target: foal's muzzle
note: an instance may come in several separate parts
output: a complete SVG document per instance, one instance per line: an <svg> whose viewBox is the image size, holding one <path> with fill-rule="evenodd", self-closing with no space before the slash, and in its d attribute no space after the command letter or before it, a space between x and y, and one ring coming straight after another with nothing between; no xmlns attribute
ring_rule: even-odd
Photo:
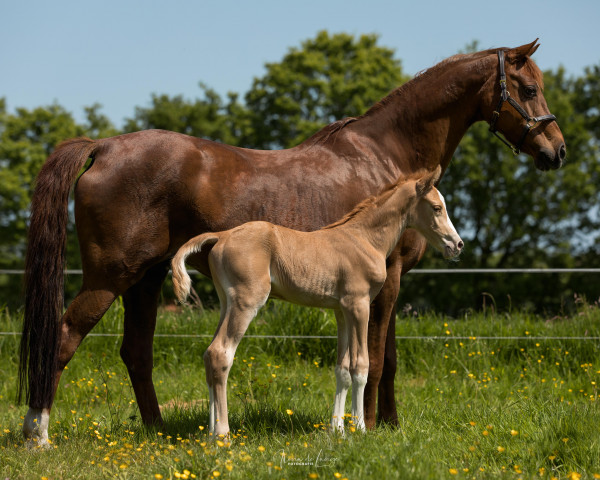
<svg viewBox="0 0 600 480"><path fill-rule="evenodd" d="M446 245L444 248L444 257L447 259L458 257L459 256L464 246L463 240L459 240L458 242L453 244L454 245Z"/></svg>

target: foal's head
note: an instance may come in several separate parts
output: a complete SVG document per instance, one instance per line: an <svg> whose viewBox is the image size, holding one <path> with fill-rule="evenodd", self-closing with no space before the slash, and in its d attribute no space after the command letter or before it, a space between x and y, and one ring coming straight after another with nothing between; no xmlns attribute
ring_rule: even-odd
<svg viewBox="0 0 600 480"><path fill-rule="evenodd" d="M416 183L417 197L417 201L408 218L408 226L413 228L420 232L432 246L443 254L445 258L453 258L459 255L464 245L453 224L448 215L444 198L440 192L433 185L432 176L435 182L435 174Z"/></svg>

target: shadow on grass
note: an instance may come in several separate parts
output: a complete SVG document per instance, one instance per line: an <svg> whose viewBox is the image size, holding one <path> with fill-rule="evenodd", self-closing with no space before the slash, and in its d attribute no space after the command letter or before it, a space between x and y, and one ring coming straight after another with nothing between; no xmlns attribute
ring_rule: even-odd
<svg viewBox="0 0 600 480"><path fill-rule="evenodd" d="M229 411L229 419L230 429L233 434L255 435L276 434L280 435L297 434L307 434L327 427L328 425L318 420L323 415L317 412L292 412L282 411L265 402L246 403L242 411ZM160 432L164 435L179 436L193 436L200 433L204 434L208 433L208 426L209 416L207 403L186 407L177 405L163 411L164 425L144 428L147 432Z"/></svg>

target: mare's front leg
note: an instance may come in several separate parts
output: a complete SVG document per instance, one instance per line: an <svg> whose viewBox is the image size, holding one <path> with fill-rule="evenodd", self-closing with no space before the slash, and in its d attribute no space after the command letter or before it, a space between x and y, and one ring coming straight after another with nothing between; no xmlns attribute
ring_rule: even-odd
<svg viewBox="0 0 600 480"><path fill-rule="evenodd" d="M344 305L342 310L348 330L349 370L352 382L352 419L357 428L361 430L365 430L364 401L364 392L369 370L368 334L369 312L369 297L353 299L352 303Z"/></svg>
<svg viewBox="0 0 600 480"><path fill-rule="evenodd" d="M333 430L343 433L344 429L345 403L348 391L352 383L351 376L349 372L350 359L348 345L348 326L341 311L337 310L335 312L337 323L337 335L338 339L337 348L337 363L335 368L336 382L336 391L331 425Z"/></svg>
<svg viewBox="0 0 600 480"><path fill-rule="evenodd" d="M128 371L134 391L143 423L149 425L163 423L152 379L153 359L153 340L156 322L157 308L161 287L168 271L169 263L163 263L153 267L147 271L142 280L127 290L123 297L125 312L124 335L120 353Z"/></svg>
<svg viewBox="0 0 600 480"><path fill-rule="evenodd" d="M369 367L368 378L364 393L365 413L365 424L367 428L374 428L376 420L378 388L384 372L384 362L386 351L386 341L390 323L395 323L395 304L400 288L401 258L395 250L387 261L387 276L383 286L371 305L368 332L368 345ZM391 398L394 411L386 413L386 420L393 422L396 417L393 383L395 372L395 365L387 363L386 386L385 394L387 399ZM396 352L394 340L388 353L395 356ZM391 376L391 392L389 388L389 380Z"/></svg>
<svg viewBox="0 0 600 480"><path fill-rule="evenodd" d="M395 306L400 288L400 277L414 267L421 260L426 248L426 239L414 229L407 229L402 236L396 249L388 259L387 268L387 279L380 293L373 303L369 328L369 356L371 362L375 360L379 363L375 366L371 363L368 382L365 393L365 399L367 415L367 426L370 428L375 425L376 417L376 404L380 420L394 425L398 423L398 418L395 397L394 382L397 365L397 358L395 336L395 323L396 315ZM376 394L380 393L377 403ZM375 328L370 327L374 324Z"/></svg>

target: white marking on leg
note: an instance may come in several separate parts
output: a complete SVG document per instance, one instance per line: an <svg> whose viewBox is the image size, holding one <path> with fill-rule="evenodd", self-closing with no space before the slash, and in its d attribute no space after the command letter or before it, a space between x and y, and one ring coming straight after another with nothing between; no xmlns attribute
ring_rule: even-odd
<svg viewBox="0 0 600 480"><path fill-rule="evenodd" d="M336 384L336 391L334 403L333 416L331 424L333 430L342 433L344 432L344 425L345 403L347 393L352 383L351 377L349 371L339 365L335 366Z"/></svg>
<svg viewBox="0 0 600 480"><path fill-rule="evenodd" d="M366 429L364 419L364 391L367 380L367 374L356 374L352 376L352 419L357 429L364 431Z"/></svg>
<svg viewBox="0 0 600 480"><path fill-rule="evenodd" d="M214 387L208 385L209 395L209 434L215 435L215 420L216 422L215 408Z"/></svg>
<svg viewBox="0 0 600 480"><path fill-rule="evenodd" d="M28 440L28 446L33 447L37 446L47 448L49 448L48 432L49 418L50 413L49 409L39 409L29 408L24 420L22 429L25 439Z"/></svg>

